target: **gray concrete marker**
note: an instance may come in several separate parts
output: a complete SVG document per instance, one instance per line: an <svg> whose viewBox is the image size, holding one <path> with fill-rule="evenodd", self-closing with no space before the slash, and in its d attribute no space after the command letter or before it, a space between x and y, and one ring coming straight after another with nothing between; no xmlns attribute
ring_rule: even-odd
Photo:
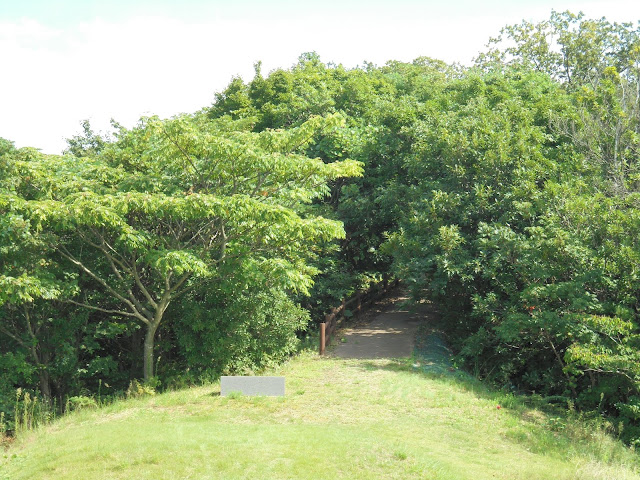
<svg viewBox="0 0 640 480"><path fill-rule="evenodd" d="M285 396L285 377L261 376L221 376L221 396L226 396L232 392L238 392L244 395Z"/></svg>

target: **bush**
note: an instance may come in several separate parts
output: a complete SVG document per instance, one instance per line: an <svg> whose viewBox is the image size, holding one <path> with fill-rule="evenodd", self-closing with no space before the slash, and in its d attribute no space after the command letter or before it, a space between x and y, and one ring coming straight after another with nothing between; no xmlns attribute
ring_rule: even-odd
<svg viewBox="0 0 640 480"><path fill-rule="evenodd" d="M286 292L257 281L243 288L232 281L214 283L201 290L197 296L184 300L177 311L172 336L175 340L173 365L165 366L165 380L173 384L185 382L167 376L189 377L192 381L211 380L228 373L247 373L261 370L284 359L296 351L299 343L297 333L306 327L309 321L309 313L293 302Z"/></svg>

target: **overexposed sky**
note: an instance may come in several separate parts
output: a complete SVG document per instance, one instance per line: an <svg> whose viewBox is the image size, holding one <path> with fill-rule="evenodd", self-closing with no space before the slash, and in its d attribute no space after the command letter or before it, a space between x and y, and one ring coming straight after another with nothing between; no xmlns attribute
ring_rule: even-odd
<svg viewBox="0 0 640 480"><path fill-rule="evenodd" d="M33 146L47 153L59 153L66 146L64 139L80 132L80 120L89 119L97 130L107 129L110 117L129 127L142 115L156 114L165 117L184 112L192 112L212 103L215 92L223 89L235 74L251 80L255 61L263 61L263 74L278 67L291 67L302 52L316 51L324 62L342 63L346 67L354 67L368 61L381 66L389 60L409 61L421 55L466 65L503 26L525 20L540 21L549 17L551 10L584 12L588 17L635 23L640 19L640 2L631 0L585 1L541 0L327 0L321 1L247 0L0 0L0 57L3 63L0 78L0 137L14 141L18 147Z"/></svg>

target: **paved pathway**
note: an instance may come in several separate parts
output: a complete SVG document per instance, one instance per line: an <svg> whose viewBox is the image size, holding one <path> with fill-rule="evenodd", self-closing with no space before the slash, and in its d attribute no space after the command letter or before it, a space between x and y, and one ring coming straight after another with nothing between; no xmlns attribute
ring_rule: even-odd
<svg viewBox="0 0 640 480"><path fill-rule="evenodd" d="M395 358L408 357L412 355L417 329L420 324L428 315L432 314L428 307L420 305L418 309L409 309L399 306L406 297L398 297L391 300L390 304L382 308L377 313L369 314L366 322L360 325L340 330L332 341L331 355L343 358L359 358L363 359L378 358Z"/></svg>

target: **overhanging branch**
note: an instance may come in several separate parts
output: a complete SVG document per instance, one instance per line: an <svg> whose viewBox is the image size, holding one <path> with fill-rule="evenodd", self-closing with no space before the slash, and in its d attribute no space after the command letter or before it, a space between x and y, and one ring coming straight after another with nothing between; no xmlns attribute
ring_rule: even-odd
<svg viewBox="0 0 640 480"><path fill-rule="evenodd" d="M65 300L65 302L75 305L93 310L98 311L109 314L114 314L129 317L133 317L138 319L144 323L148 325L149 321L143 317L138 315L134 313L118 310L112 309L106 309L83 303L72 300Z"/></svg>

